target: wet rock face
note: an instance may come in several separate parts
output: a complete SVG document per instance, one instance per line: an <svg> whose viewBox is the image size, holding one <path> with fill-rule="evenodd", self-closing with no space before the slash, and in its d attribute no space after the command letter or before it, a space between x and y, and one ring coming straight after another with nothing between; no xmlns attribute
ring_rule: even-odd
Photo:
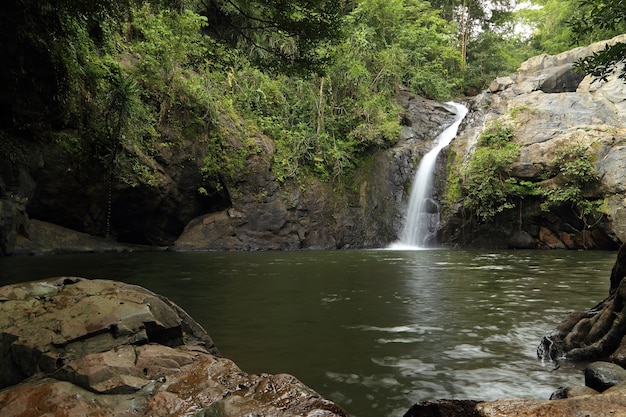
<svg viewBox="0 0 626 417"><path fill-rule="evenodd" d="M0 401L1 416L82 415L134 416L228 415L233 416L255 415L282 416L302 415L319 416L346 416L345 412L338 406L322 397L290 375L251 375L244 372L231 361L222 357L205 330L175 304L141 287L110 281L66 277L0 288Z"/></svg>

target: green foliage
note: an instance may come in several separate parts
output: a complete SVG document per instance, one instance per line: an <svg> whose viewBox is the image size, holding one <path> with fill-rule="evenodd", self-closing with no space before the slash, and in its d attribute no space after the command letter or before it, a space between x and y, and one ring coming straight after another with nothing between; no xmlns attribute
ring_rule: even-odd
<svg viewBox="0 0 626 417"><path fill-rule="evenodd" d="M592 157L589 152L587 147L581 143L576 142L562 147L558 152L553 162L557 170L564 176L566 185L575 184L583 188L596 183L599 181L599 176L593 164Z"/></svg>
<svg viewBox="0 0 626 417"><path fill-rule="evenodd" d="M462 200L461 179L458 175L458 168L461 164L460 159L456 152L450 149L447 154L447 162L446 171L448 174L446 181L446 201L450 204Z"/></svg>
<svg viewBox="0 0 626 417"><path fill-rule="evenodd" d="M460 69L459 55L450 39L450 26L432 11L426 2L362 0L345 19L345 28L351 35L335 46L326 46L325 52L331 60L323 75L305 79L271 74L246 66L231 72L231 77L235 103L245 114L254 119L262 131L276 141L274 171L281 180L305 171L324 179L339 179L349 173L360 159L366 156L370 149L389 146L398 138L400 130L400 108L393 102L399 85L408 86L419 93L432 97L448 98L460 82L451 75Z"/></svg>
<svg viewBox="0 0 626 417"><path fill-rule="evenodd" d="M482 31L467 44L467 63L463 73L464 80L463 83L465 89L472 88L477 91L481 91L488 87L491 82L497 77L507 75L515 72L522 62L534 53L534 52L525 41L510 35L503 35L490 31Z"/></svg>
<svg viewBox="0 0 626 417"><path fill-rule="evenodd" d="M246 139L265 134L274 141L273 172L280 181L309 174L325 180L342 179L378 149L391 146L399 136L402 109L394 102L400 86L430 98L447 99L468 87L483 88L494 76L513 71L529 48L523 42L506 34L514 21L508 0L487 3L482 1L362 0L351 2L318 1L263 1L219 0L208 2L86 2L78 0L8 2L20 9L2 30L29 51L30 60L19 60L11 47L2 46L10 60L24 63L20 70L3 66L6 103L16 103L5 110L9 129L51 139L86 166L96 162L127 184L154 184L158 174L151 159L165 143L174 150L185 140L201 140L209 152L202 169L207 180L219 182L245 169L245 161L258 149ZM511 128L500 126L484 133L475 160L467 169L468 181L478 183L480 170L494 173L494 182L475 192L463 185L453 192L469 195L468 206L481 207L490 193L496 196L492 207L480 212L485 219L520 196L533 193L530 185L510 179L504 165L516 153ZM459 31L466 31L467 63L462 62ZM462 5L467 5L465 27L461 28L459 12ZM22 101L12 89L34 93ZM37 131L50 128L57 133L40 136Z"/></svg>
<svg viewBox="0 0 626 417"><path fill-rule="evenodd" d="M602 51L596 52L591 55L581 59L574 64L575 69L582 72L593 76L594 78L606 81L609 75L611 75L618 65L626 59L626 43L617 43L613 45L607 45ZM621 79L626 81L626 71L623 69L619 76Z"/></svg>
<svg viewBox="0 0 626 417"><path fill-rule="evenodd" d="M496 120L485 128L479 137L477 143L478 147L489 147L495 149L502 149L510 146L511 142L515 135L515 134L512 128L498 120Z"/></svg>
<svg viewBox="0 0 626 417"><path fill-rule="evenodd" d="M569 22L575 34L579 37L584 37L594 33L606 38L622 33L625 28L626 18L626 5L623 0L606 0L602 1L590 0L576 0L576 6L579 12L574 14L572 18Z"/></svg>
<svg viewBox="0 0 626 417"><path fill-rule="evenodd" d="M577 142L565 145L558 150L553 161L554 169L551 173L552 179L540 182L523 180L510 176L511 165L519 155L520 144L514 142L514 133L511 127L499 121L495 121L486 127L483 133L479 136L475 152L462 170L462 177L460 181L449 175L447 201L452 202L462 200L465 206L481 221L488 221L501 212L515 207L519 201L528 198L533 198L541 202L541 210L548 211L565 208L571 209L587 228L593 227L603 218L605 209L604 197L597 198L596 193L600 179L599 175L594 165L593 157L587 145ZM453 156L451 164L456 164ZM449 167L449 172L455 171Z"/></svg>
<svg viewBox="0 0 626 417"><path fill-rule="evenodd" d="M578 0L578 6L583 12L574 16L569 23L576 36L577 42L587 37L592 36L607 38L626 32L626 3L622 0L609 0L600 2L589 0ZM598 79L605 80L610 73L621 63L626 59L626 44L622 43L607 46L604 50L597 52L576 62L575 68ZM626 81L626 69L622 69L620 77Z"/></svg>
<svg viewBox="0 0 626 417"><path fill-rule="evenodd" d="M448 98L459 83L458 74L461 69L461 58L453 39L454 27L439 17L439 12L431 8L429 3L422 1L394 0L361 0L346 20L346 30L353 34L339 49L339 54L334 57L343 63L338 67L347 71L351 78L365 77L379 91L392 89L399 84L403 84L420 94L433 98Z"/></svg>
<svg viewBox="0 0 626 417"><path fill-rule="evenodd" d="M198 69L198 64L202 64L204 60L203 55L207 52L199 32L207 23L206 17L200 16L188 9L180 13L168 9L154 10L148 2L140 8L134 11L132 23L134 31L132 40L132 51L138 60L137 68L144 79L154 82L158 80L164 83L169 83L183 68Z"/></svg>
<svg viewBox="0 0 626 417"><path fill-rule="evenodd" d="M234 178L236 174L242 174L245 170L245 162L251 150L244 146L236 148L227 144L220 136L217 131L209 136L205 143L208 149L206 157L204 158L201 170L205 183L207 183L213 188L219 191L223 188L222 182L227 179L230 180Z"/></svg>
<svg viewBox="0 0 626 417"><path fill-rule="evenodd" d="M25 148L23 142L16 137L4 130L0 130L0 159L4 161L4 168L11 168L15 165L25 163L26 159L25 152Z"/></svg>
<svg viewBox="0 0 626 417"><path fill-rule="evenodd" d="M588 198L587 195L597 187L600 179L599 175L593 163L593 159L587 147L579 142L563 146L559 151L553 161L555 168L553 173L555 182L551 186L543 188L542 193L544 200L540 206L544 211L565 206L571 207L580 219L589 227L602 218L603 199Z"/></svg>
<svg viewBox="0 0 626 417"><path fill-rule="evenodd" d="M508 113L511 117L512 119L516 120L520 118L524 115L526 115L530 117L532 117L540 113L540 110L536 108L525 105L520 105L522 106L517 106L511 109Z"/></svg>
<svg viewBox="0 0 626 417"><path fill-rule="evenodd" d="M531 40L533 47L539 52L554 54L570 49L576 45L586 45L605 39L609 39L626 31L626 4L621 0L598 1L594 0L534 0L541 8L525 12L527 21L536 26L536 30ZM576 68L585 73L590 74L597 78L604 79L626 56L626 47L622 44L618 44L595 53L591 56L583 58L577 62ZM622 78L626 77L622 72Z"/></svg>
<svg viewBox="0 0 626 417"><path fill-rule="evenodd" d="M574 43L574 35L568 24L569 19L576 13L575 0L535 0L534 3L541 7L526 9L521 12L524 22L534 28L534 32L531 34L530 43L535 50L537 54L541 53L554 54L560 53L571 48Z"/></svg>
<svg viewBox="0 0 626 417"><path fill-rule="evenodd" d="M486 127L485 131L478 138L477 147L471 159L463 170L463 180L461 186L461 191L464 202L464 206L482 221L487 221L502 211L515 207L514 197L521 197L533 191L529 183L518 183L516 179L510 177L510 165L519 155L520 144L513 141L514 133L511 127L500 122L496 121Z"/></svg>
<svg viewBox="0 0 626 417"><path fill-rule="evenodd" d="M214 0L209 2L199 2L199 12L210 19L209 24L206 30L214 39L245 52L246 58L267 69L296 73L308 73L313 69L319 71L328 58L324 48L342 37L342 18L348 8L345 2L330 0L310 0L306 1L278 0L267 2L259 0Z"/></svg>

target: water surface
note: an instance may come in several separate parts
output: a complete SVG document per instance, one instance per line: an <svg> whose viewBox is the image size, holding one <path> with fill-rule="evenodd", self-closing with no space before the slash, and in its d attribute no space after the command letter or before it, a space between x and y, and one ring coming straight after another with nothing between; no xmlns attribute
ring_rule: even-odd
<svg viewBox="0 0 626 417"><path fill-rule="evenodd" d="M291 373L325 397L336 401L355 417L400 416L416 401L443 398L465 398L489 400L505 397L547 398L558 386L583 384L581 366L565 362L555 371L553 363L543 363L536 358L536 345L569 312L589 308L606 296L615 252L535 251L489 251L426 250L422 251L359 250L351 251L150 253L0 258L0 284L65 275L113 279L141 285L174 300L207 329L223 355L235 361L247 373Z"/></svg>

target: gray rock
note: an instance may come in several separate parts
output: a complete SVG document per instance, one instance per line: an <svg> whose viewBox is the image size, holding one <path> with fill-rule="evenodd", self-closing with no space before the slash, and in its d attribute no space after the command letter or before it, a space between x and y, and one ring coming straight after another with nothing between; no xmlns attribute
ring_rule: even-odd
<svg viewBox="0 0 626 417"><path fill-rule="evenodd" d="M216 415L241 416L260 415L281 417L300 416L347 417L346 413L337 405L325 399L290 375L246 374L231 361L221 357L208 334L180 308L165 298L140 287L107 280L88 280L72 276L0 287L0 353L3 359L0 363L0 407L3 417L54 415L105 415L114 417L147 416L211 416Z"/></svg>
<svg viewBox="0 0 626 417"><path fill-rule="evenodd" d="M614 386L626 383L626 370L620 366L609 362L593 362L586 367L584 371L585 381L585 385L597 391L602 392Z"/></svg>
<svg viewBox="0 0 626 417"><path fill-rule="evenodd" d="M590 220L591 229L566 206L549 213L540 210L540 197L525 198L523 202L517 202L516 213L505 211L497 215L489 225L472 225L465 220L466 213L451 204L443 219L442 241L448 245L477 246L483 247L486 242L494 242L493 247L502 243L502 235L514 237L509 244L516 248L519 244L517 231L524 231L524 246L541 248L600 249L617 249L626 238L626 172L624 142L626 135L626 84L618 78L619 70L602 82L594 81L589 77L582 79L571 70L575 61L602 49L608 44L626 41L626 34L612 39L552 56L542 55L532 58L522 64L516 75L495 80L490 89L475 98L476 102L464 130L449 146L461 162L469 160L474 151L477 138L487 124L496 120L514 127L516 142L520 143L520 154L510 167L510 173L515 179L529 181L548 187L559 187L554 178L554 159L563 147L577 143L589 150L600 178L599 186L585 190L585 197L605 201L603 217ZM528 235L535 243L529 244Z"/></svg>

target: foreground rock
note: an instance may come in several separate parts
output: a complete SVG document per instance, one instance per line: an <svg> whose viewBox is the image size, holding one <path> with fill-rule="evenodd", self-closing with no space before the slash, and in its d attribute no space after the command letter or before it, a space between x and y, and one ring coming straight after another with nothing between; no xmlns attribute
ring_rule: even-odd
<svg viewBox="0 0 626 417"><path fill-rule="evenodd" d="M595 417L626 416L626 370L617 365L604 362L597 362L589 365L585 370L585 386L561 387L548 399L502 399L494 401L482 402L471 400L448 400L426 401L414 405L403 417L534 417L538 416L549 417L569 417L580 416Z"/></svg>
<svg viewBox="0 0 626 417"><path fill-rule="evenodd" d="M0 397L0 408L3 417L90 415L123 416L278 416L347 416L339 406L322 398L291 375L246 374L231 361L221 357L209 335L180 308L166 299L140 287L112 281L65 277L0 288Z"/></svg>

